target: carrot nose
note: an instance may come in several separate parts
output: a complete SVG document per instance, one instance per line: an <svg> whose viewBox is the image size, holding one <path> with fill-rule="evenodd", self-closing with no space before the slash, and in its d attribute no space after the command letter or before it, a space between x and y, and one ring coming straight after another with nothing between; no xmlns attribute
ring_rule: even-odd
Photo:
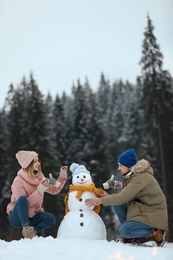
<svg viewBox="0 0 173 260"><path fill-rule="evenodd" d="M81 178L81 182L85 181L83 180L85 179Z"/></svg>

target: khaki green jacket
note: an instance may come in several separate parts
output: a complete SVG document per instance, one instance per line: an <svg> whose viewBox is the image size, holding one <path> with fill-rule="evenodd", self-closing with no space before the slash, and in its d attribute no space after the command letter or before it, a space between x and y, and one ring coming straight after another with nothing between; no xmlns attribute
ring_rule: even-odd
<svg viewBox="0 0 173 260"><path fill-rule="evenodd" d="M120 193L106 196L102 198L102 204L105 206L109 206L125 204L127 203L128 207L126 219L128 221L138 221L151 226L159 229L168 230L168 222L167 205L165 196L162 191L157 181L153 175L153 170L150 166L149 162L143 159L138 161L136 165L131 168L131 172L127 175L124 183L124 187Z"/></svg>

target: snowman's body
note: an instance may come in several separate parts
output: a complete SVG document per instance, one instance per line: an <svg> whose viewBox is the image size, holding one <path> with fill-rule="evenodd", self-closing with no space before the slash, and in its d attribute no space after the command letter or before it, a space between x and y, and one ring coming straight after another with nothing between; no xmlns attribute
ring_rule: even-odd
<svg viewBox="0 0 173 260"><path fill-rule="evenodd" d="M76 190L69 192L68 203L68 207L69 211L68 212L64 217L64 218L61 223L58 232L57 237L68 238L72 239L73 238L80 238L91 239L95 240L106 239L106 229L104 224L102 220L98 214L93 210L93 207L90 207L86 206L85 201L88 198L92 198L97 196L93 193L95 192L84 191L79 199L77 197L76 199L77 192ZM73 176L72 183L79 186L82 185L89 185L93 182L92 181L90 174L87 174L83 172Z"/></svg>

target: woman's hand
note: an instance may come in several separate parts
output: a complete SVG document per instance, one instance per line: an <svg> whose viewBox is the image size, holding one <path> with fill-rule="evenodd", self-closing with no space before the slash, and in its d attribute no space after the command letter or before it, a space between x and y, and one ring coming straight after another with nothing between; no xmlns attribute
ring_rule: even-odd
<svg viewBox="0 0 173 260"><path fill-rule="evenodd" d="M44 183L47 179L44 177L41 181L37 188L37 189L41 196L43 196L44 192L48 189L48 187L44 185Z"/></svg>
<svg viewBox="0 0 173 260"><path fill-rule="evenodd" d="M67 179L67 174L68 166L62 166L60 170L60 177L63 179Z"/></svg>
<svg viewBox="0 0 173 260"><path fill-rule="evenodd" d="M101 198L90 198L92 199L87 199L86 198L85 203L88 207L100 205L101 203Z"/></svg>
<svg viewBox="0 0 173 260"><path fill-rule="evenodd" d="M60 187L61 183L59 182L54 178L53 179L51 172L49 175L48 183L53 185L57 187L57 188Z"/></svg>

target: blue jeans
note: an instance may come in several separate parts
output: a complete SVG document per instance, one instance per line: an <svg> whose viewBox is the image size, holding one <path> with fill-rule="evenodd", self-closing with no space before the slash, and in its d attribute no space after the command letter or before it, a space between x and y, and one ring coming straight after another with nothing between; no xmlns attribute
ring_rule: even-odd
<svg viewBox="0 0 173 260"><path fill-rule="evenodd" d="M154 231L155 228L140 222L136 221L126 221L127 209L127 204L122 204L124 205L119 205L113 206L114 210L118 217L121 224L119 231L122 237L127 238L148 238L150 234Z"/></svg>
<svg viewBox="0 0 173 260"><path fill-rule="evenodd" d="M28 201L26 197L25 196L21 196L16 202L12 212L11 213L9 217L9 221L12 226L16 228L21 228L28 225L33 226L37 233L41 232L42 230L50 227L54 225L56 222L55 216L51 213L47 212L42 212L38 213L31 218L29 218L28 213Z"/></svg>

